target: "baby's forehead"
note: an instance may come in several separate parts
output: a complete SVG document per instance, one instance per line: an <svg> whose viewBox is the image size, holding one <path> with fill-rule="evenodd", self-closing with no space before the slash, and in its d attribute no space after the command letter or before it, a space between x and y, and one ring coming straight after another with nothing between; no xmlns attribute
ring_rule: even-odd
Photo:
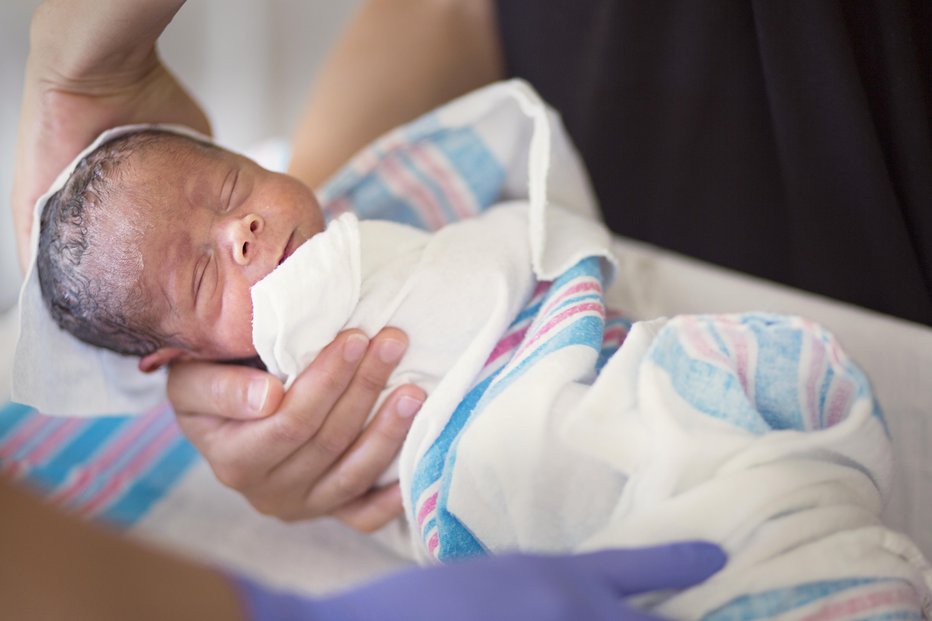
<svg viewBox="0 0 932 621"><path fill-rule="evenodd" d="M229 153L220 147L181 136L167 136L157 141L145 144L131 152L127 160L132 172L140 173L150 170L172 170L193 172L192 166L202 167L221 166Z"/></svg>
<svg viewBox="0 0 932 621"><path fill-rule="evenodd" d="M220 148L183 139L176 141L160 141L130 154L114 180L116 190L140 198L177 197L181 194L200 194L205 181L219 174L220 170L230 165L230 153Z"/></svg>

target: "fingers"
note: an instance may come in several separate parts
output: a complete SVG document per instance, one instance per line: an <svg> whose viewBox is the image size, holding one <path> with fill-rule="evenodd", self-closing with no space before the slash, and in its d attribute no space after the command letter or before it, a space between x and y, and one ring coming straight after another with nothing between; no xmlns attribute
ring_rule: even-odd
<svg viewBox="0 0 932 621"><path fill-rule="evenodd" d="M283 398L280 384L269 375L249 369L202 363L181 363L169 373L169 393L184 431L207 459L220 481L244 494L257 510L289 520L309 518L339 511L340 518L356 528L370 530L381 526L400 512L397 490L371 488L397 455L414 416L426 396L418 387L404 386L387 398L368 427L365 422L407 345L406 336L398 330L385 329L370 342L358 330L340 334L297 379ZM249 406L249 388L259 383L266 397Z"/></svg>
<svg viewBox="0 0 932 621"><path fill-rule="evenodd" d="M208 414L227 418L248 420L266 416L275 410L281 402L284 392L281 382L276 378L259 370L241 366L202 362L179 362L169 368L168 395L177 413L189 413Z"/></svg>
<svg viewBox="0 0 932 621"><path fill-rule="evenodd" d="M417 386L404 386L395 391L382 405L376 417L371 421L362 434L337 462L320 479L307 495L306 504L309 508L341 506L355 498L361 498L375 483L396 458L417 412L427 395ZM344 511L343 516L349 515Z"/></svg>
<svg viewBox="0 0 932 621"><path fill-rule="evenodd" d="M725 566L727 558L723 550L714 544L703 542L684 542L651 547L601 551L576 557L580 571L593 572L614 586L621 597L661 589L680 589L689 587L705 580Z"/></svg>
<svg viewBox="0 0 932 621"><path fill-rule="evenodd" d="M381 488L375 489L332 512L331 515L358 531L368 533L378 530L402 514L403 508L400 486L396 483Z"/></svg>
<svg viewBox="0 0 932 621"><path fill-rule="evenodd" d="M271 479L274 470L313 439L349 382L366 349L368 342L359 332L342 334L325 349L284 395L280 381L265 373L249 368L198 362L180 363L170 369L168 391L182 429L208 461L221 482L241 492L263 512L279 514L266 497L270 494L280 495L282 505L300 505L308 483L313 484L321 473L309 470L284 481ZM264 402L260 396L266 387L267 392Z"/></svg>
<svg viewBox="0 0 932 621"><path fill-rule="evenodd" d="M307 448L305 456L305 466L312 472L321 473L338 460L348 448L357 440L370 413L386 384L391 373L400 360L407 346L407 339L403 333L394 329L386 329L379 333L373 341L348 387L333 406L318 432Z"/></svg>
<svg viewBox="0 0 932 621"><path fill-rule="evenodd" d="M336 407L352 389L352 385L360 367L366 367L373 354L368 340L361 332L353 330L340 334L297 379L286 395L279 409L264 428L266 435L264 442L275 447L276 455L283 450L291 452L301 449L321 457L306 464L310 469L305 474L313 480L349 446L360 432L368 412L350 411ZM381 387L371 383L363 387L371 392L375 391L376 398Z"/></svg>

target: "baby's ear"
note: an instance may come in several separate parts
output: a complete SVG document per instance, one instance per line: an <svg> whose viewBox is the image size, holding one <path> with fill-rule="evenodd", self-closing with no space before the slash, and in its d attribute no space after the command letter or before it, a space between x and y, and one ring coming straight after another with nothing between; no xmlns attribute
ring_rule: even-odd
<svg viewBox="0 0 932 621"><path fill-rule="evenodd" d="M151 373L174 360L186 354L185 350L171 347L163 347L144 357L139 362L139 370L145 373Z"/></svg>

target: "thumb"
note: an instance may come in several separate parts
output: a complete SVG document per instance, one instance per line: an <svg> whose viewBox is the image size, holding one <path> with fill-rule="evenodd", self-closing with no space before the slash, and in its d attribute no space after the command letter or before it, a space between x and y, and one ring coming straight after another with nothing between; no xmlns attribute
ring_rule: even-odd
<svg viewBox="0 0 932 621"><path fill-rule="evenodd" d="M619 596L623 597L660 589L681 589L695 585L713 575L725 565L727 558L723 550L716 545L704 542L683 542L652 547L606 550L577 556L578 571L589 573L595 579L601 579L616 588Z"/></svg>

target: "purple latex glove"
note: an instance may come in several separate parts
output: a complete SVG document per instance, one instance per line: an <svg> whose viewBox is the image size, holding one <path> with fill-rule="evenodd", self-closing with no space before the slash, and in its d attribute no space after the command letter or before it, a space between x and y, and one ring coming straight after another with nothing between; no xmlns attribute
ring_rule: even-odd
<svg viewBox="0 0 932 621"><path fill-rule="evenodd" d="M658 618L626 605L625 597L659 589L682 589L705 580L725 564L726 558L721 549L711 544L692 542L645 548L603 551L573 556L506 555L459 562L444 566L407 570L337 596L312 600L289 594L274 593L244 579L235 579L236 587L244 601L250 621L423 621L440 619L454 621L534 619L538 621L619 620L650 621Z"/></svg>

